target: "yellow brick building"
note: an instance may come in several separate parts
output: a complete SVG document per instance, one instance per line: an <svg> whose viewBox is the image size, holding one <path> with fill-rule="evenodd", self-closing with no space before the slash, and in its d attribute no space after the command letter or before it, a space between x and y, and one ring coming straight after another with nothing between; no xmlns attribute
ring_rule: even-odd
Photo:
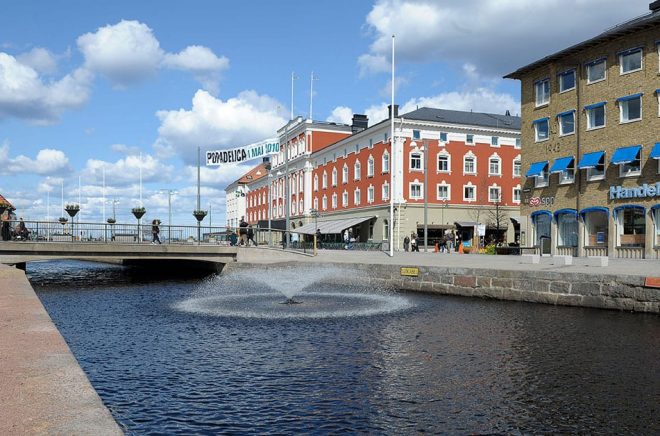
<svg viewBox="0 0 660 436"><path fill-rule="evenodd" d="M521 80L522 112L522 163L524 179L521 209L522 245L535 246L544 254L584 256L606 256L620 258L660 258L660 0L651 3L649 13L614 27L597 36L523 67L504 77Z"/></svg>

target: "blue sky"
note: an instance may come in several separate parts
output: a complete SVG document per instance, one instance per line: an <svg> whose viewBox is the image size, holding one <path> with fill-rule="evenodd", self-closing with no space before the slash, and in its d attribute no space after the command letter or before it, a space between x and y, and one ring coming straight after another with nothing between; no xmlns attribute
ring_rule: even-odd
<svg viewBox="0 0 660 436"><path fill-rule="evenodd" d="M295 70L294 115L309 116L311 72L319 78L314 83L313 118L348 123L353 113L366 113L373 124L385 117L389 99L391 34L396 34L396 100L404 112L423 106L502 113L520 111L520 83L500 78L517 68L596 34L615 24L647 12L649 0L631 0L622 7L619 0L490 1L478 0L451 1L385 0L372 2L342 0L324 1L123 1L1 1L0 23L0 190L26 219L45 219L50 194L50 217L61 216L61 188L64 184L65 203L81 201L82 221L100 220L103 208L102 173L106 175L106 216L110 216L112 197L117 199L118 220L131 221L130 209L139 204L139 173L142 168L142 198L148 217L167 217L167 197L158 190L177 189L174 214L176 223L194 224L191 213L196 203L196 150L233 148L269 137L289 118L291 106L291 73ZM214 224L224 222L224 187L243 173L249 166L202 168L202 206L212 205Z"/></svg>

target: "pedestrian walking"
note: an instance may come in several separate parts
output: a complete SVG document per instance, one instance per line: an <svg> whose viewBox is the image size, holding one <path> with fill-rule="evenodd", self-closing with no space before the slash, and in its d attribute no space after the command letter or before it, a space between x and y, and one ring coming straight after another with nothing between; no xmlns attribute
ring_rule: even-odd
<svg viewBox="0 0 660 436"><path fill-rule="evenodd" d="M407 252L409 251L410 242L411 242L410 238L407 236L405 236L403 242L404 247L404 251Z"/></svg>
<svg viewBox="0 0 660 436"><path fill-rule="evenodd" d="M245 221L244 216L243 216L240 221L239 226L240 245L244 245L247 246L248 239L247 232L248 223Z"/></svg>
<svg viewBox="0 0 660 436"><path fill-rule="evenodd" d="M11 239L10 216L10 212L11 211L7 210L2 214L2 225L1 232L2 240L4 241L8 241Z"/></svg>
<svg viewBox="0 0 660 436"><path fill-rule="evenodd" d="M414 252L419 252L419 249L417 237L416 235L412 234L411 237L411 251Z"/></svg>
<svg viewBox="0 0 660 436"><path fill-rule="evenodd" d="M161 242L159 236L160 228L159 230L160 220L155 218L152 222L152 244L157 244L155 243L161 244Z"/></svg>
<svg viewBox="0 0 660 436"><path fill-rule="evenodd" d="M250 226L248 226L247 231L247 245L249 245L249 242L252 241L253 245L256 246L258 245L254 239L254 232L252 227Z"/></svg>
<svg viewBox="0 0 660 436"><path fill-rule="evenodd" d="M320 230L320 229L317 228L316 233L316 241L317 249L319 249L321 248L321 244L322 234Z"/></svg>

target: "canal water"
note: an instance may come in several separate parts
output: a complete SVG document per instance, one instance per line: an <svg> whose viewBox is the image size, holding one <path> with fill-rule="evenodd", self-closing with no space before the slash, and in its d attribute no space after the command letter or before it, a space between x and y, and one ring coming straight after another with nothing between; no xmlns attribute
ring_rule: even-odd
<svg viewBox="0 0 660 436"><path fill-rule="evenodd" d="M142 273L116 266L68 261L28 264L28 274L35 290L107 407L128 434L159 434L356 433L399 434L426 432L449 434L517 433L658 434L660 429L660 318L654 315L395 292L371 288L357 280L354 285L334 285L328 278L342 274L331 270L306 279L308 271L265 272L258 270L222 277L164 277L161 272ZM300 277L294 297L302 304L278 304L286 299L271 285Z"/></svg>

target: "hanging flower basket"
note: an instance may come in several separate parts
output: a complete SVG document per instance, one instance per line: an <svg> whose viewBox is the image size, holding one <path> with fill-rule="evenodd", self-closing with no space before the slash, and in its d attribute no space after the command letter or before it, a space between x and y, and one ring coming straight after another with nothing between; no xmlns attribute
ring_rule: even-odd
<svg viewBox="0 0 660 436"><path fill-rule="evenodd" d="M58 220L62 225L66 224L68 222L68 218L64 217L60 217Z"/></svg>
<svg viewBox="0 0 660 436"><path fill-rule="evenodd" d="M203 210L194 210L193 212L193 216L198 220L196 221L200 222L204 219L208 212Z"/></svg>
<svg viewBox="0 0 660 436"><path fill-rule="evenodd" d="M147 210L143 207L136 207L131 210L132 214L139 220L140 219L145 215L146 211Z"/></svg>
<svg viewBox="0 0 660 436"><path fill-rule="evenodd" d="M113 218L108 218L107 221L108 224L115 224L116 222L117 221Z"/></svg>
<svg viewBox="0 0 660 436"><path fill-rule="evenodd" d="M76 215L80 210L80 206L76 204L69 204L65 206L65 210L67 213L71 218L75 217Z"/></svg>

